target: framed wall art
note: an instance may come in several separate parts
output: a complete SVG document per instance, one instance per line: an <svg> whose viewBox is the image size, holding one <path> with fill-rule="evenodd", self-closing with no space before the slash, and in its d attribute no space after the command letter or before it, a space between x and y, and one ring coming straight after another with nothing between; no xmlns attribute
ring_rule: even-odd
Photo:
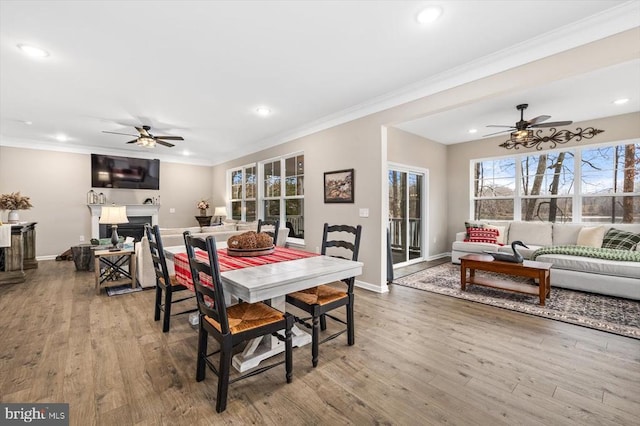
<svg viewBox="0 0 640 426"><path fill-rule="evenodd" d="M337 170L324 173L324 203L354 203L354 169Z"/></svg>

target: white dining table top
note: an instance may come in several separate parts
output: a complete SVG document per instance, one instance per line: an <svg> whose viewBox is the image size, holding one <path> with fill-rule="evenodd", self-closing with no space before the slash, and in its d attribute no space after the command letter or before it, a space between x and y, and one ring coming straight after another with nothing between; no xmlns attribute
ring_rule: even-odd
<svg viewBox="0 0 640 426"><path fill-rule="evenodd" d="M307 258L221 272L221 278L225 293L230 294L247 302L252 303L284 296L289 293L356 276L362 274L363 263L329 256L321 255ZM175 253L183 253L187 250L182 246L166 247L165 252L171 259ZM219 243L217 248L224 248Z"/></svg>
<svg viewBox="0 0 640 426"><path fill-rule="evenodd" d="M234 296L251 303L286 295L286 294L339 280L361 275L364 263L327 256L317 256L308 258L227 271L220 274L225 291L230 291Z"/></svg>

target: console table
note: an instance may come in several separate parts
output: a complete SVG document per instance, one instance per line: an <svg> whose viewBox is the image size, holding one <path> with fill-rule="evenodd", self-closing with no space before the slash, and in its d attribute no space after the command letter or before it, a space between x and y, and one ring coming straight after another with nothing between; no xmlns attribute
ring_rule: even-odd
<svg viewBox="0 0 640 426"><path fill-rule="evenodd" d="M36 222L25 222L27 223L11 224L11 247L0 248L0 285L4 284L21 283L26 281L25 269L34 269L38 267L35 252L36 237L35 228Z"/></svg>
<svg viewBox="0 0 640 426"><path fill-rule="evenodd" d="M196 219L201 227L208 226L210 226L211 222L212 216L195 216Z"/></svg>

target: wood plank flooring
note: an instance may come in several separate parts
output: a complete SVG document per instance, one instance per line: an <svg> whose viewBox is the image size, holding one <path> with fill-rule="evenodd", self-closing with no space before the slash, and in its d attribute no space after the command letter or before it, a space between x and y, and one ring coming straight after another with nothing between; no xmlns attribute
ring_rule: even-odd
<svg viewBox="0 0 640 426"><path fill-rule="evenodd" d="M354 424L441 425L636 425L640 423L640 341L559 322L394 285L386 295L356 290L356 346L348 347L344 335L320 347L320 365L313 370L309 346L294 350L294 383L286 384L283 366L231 385L227 409L222 415L215 412L216 378L211 372L203 383L195 382L195 357L197 334L185 317L173 317L170 333L161 333L161 323L153 321L153 290L111 297L95 294L92 273L76 272L72 262L42 261L38 269L29 271L27 283L0 286L0 402L68 402L71 425L205 425L209 424L322 425Z"/></svg>

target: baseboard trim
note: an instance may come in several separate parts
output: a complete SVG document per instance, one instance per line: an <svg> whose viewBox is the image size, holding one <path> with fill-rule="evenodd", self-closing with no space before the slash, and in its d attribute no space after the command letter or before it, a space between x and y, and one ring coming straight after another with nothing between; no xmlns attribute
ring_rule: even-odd
<svg viewBox="0 0 640 426"><path fill-rule="evenodd" d="M440 259L451 256L451 253L449 252L445 252L432 256L430 256L425 260L430 261Z"/></svg>
<svg viewBox="0 0 640 426"><path fill-rule="evenodd" d="M55 260L57 256L58 255L49 255L45 256L36 256L36 260L38 261L51 260Z"/></svg>
<svg viewBox="0 0 640 426"><path fill-rule="evenodd" d="M386 293L389 291L388 286L385 282L382 286L376 285L362 281L356 280L355 282L355 286L366 290L371 291L378 293Z"/></svg>

